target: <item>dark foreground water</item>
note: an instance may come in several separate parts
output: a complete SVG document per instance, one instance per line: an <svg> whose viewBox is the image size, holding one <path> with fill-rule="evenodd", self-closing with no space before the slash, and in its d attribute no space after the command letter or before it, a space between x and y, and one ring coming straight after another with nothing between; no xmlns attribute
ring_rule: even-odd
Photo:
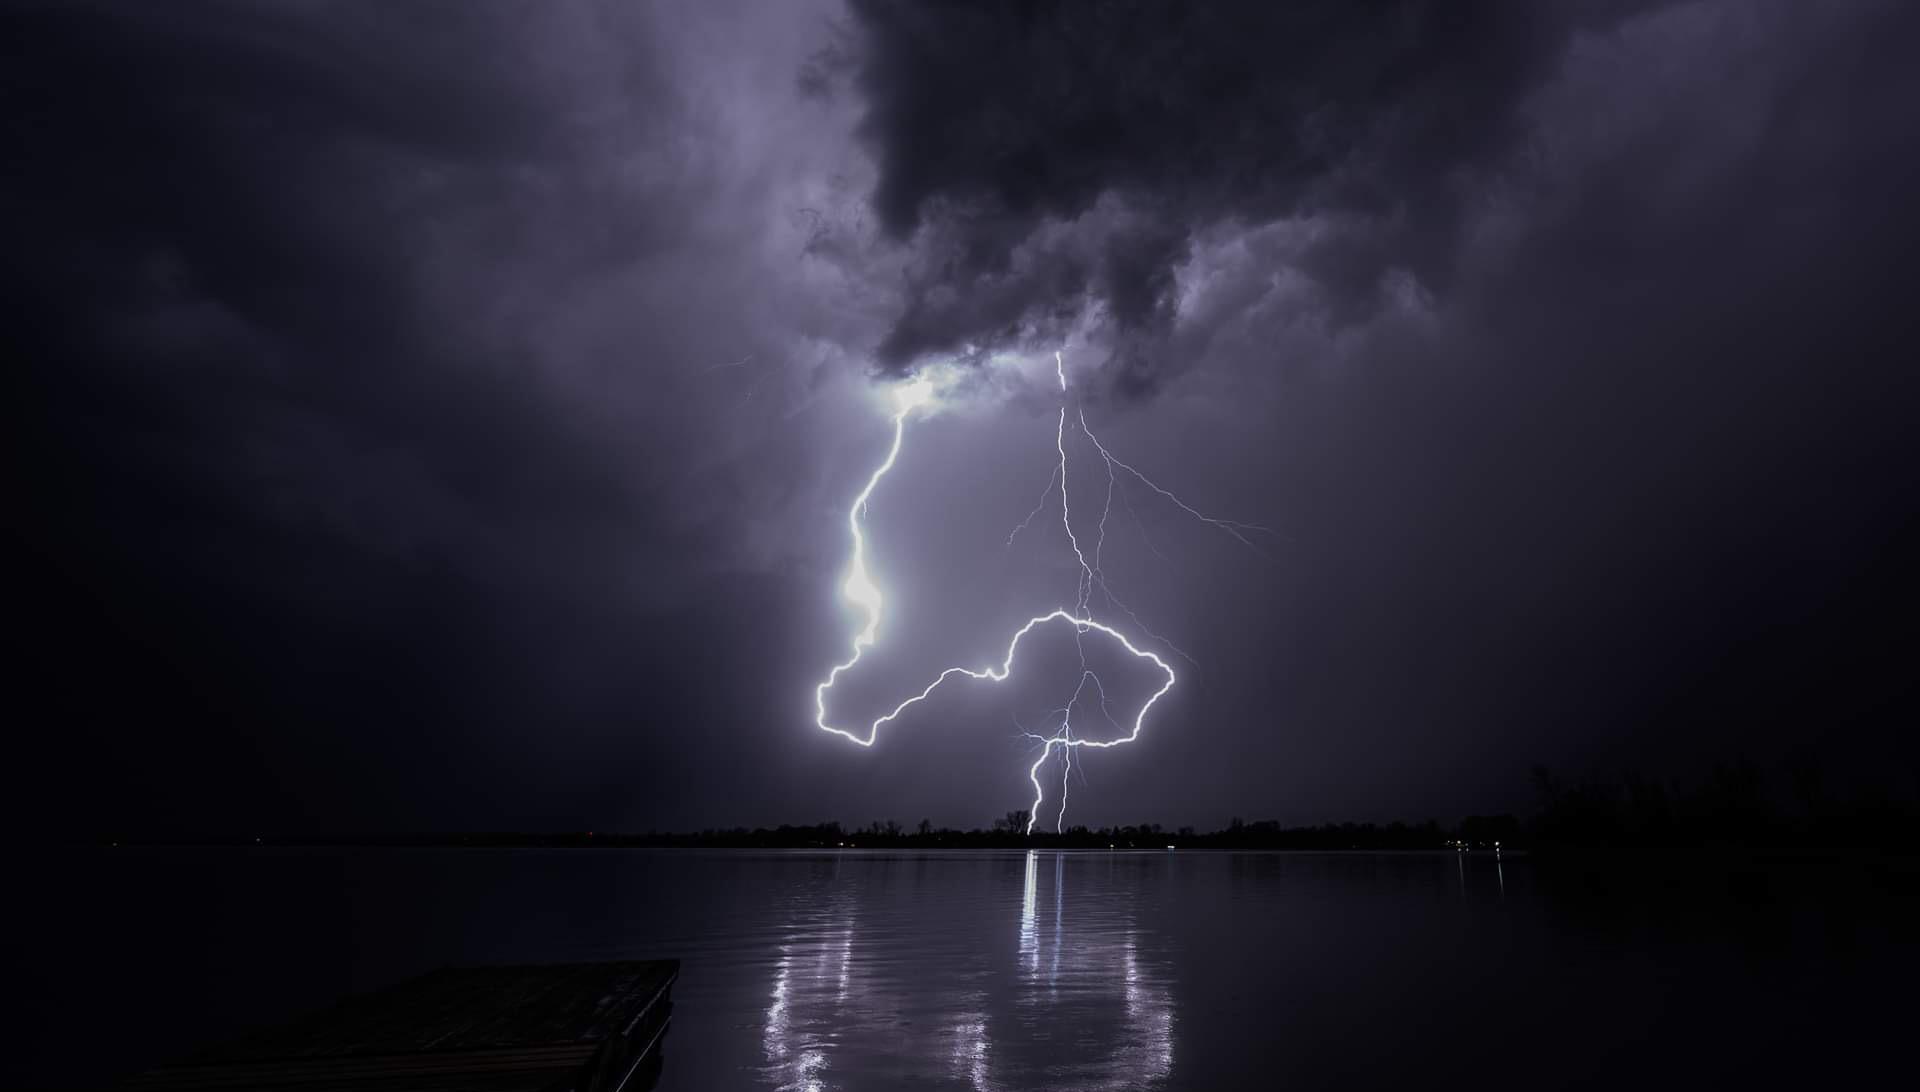
<svg viewBox="0 0 1920 1092"><path fill-rule="evenodd" d="M301 851L114 850L30 864L11 901L29 910L29 928L15 930L14 990L29 1003L9 1034L6 1087L85 1087L445 963L676 957L684 961L658 1089L1067 1089L1444 1086L1512 1087L1857 1084L1910 1070L1919 901L1910 864L1874 858L1706 860L1594 867L1449 855L1126 853L970 853L401 850Z"/></svg>

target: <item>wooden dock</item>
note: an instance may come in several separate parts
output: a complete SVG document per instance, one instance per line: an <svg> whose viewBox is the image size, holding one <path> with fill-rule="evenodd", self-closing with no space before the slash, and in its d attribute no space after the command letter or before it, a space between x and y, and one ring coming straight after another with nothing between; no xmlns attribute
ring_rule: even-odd
<svg viewBox="0 0 1920 1092"><path fill-rule="evenodd" d="M678 975L679 961L621 962L441 969L385 990L350 999L298 1023L262 1033L136 1077L121 1087L149 1092L297 1088L304 1092L355 1092L413 1090L424 1092L633 1092L641 1085L633 1077L655 1053L671 1014L670 989Z"/></svg>

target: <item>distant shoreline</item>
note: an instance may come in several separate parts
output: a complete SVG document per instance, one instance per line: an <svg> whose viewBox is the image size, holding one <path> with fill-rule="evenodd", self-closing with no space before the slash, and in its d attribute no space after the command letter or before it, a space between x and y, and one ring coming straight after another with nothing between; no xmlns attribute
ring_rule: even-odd
<svg viewBox="0 0 1920 1092"><path fill-rule="evenodd" d="M1034 824L1029 810L1015 809L976 829L936 828L928 818L909 825L885 819L854 828L836 821L680 831L293 831L269 829L148 832L119 830L78 832L63 842L105 846L411 848L998 849L1204 849L1342 852L1482 851L1571 853L1880 851L1911 855L1920 844L1920 799L1884 791L1842 794L1825 787L1817 767L1802 763L1772 777L1792 791L1769 791L1763 769L1743 759L1719 765L1704 780L1659 782L1639 777L1562 779L1544 766L1531 771L1539 809L1524 820L1512 814L1469 815L1456 822L1350 822L1288 827L1273 819L1247 821L1237 817L1220 829L1208 831L1150 823L1026 833Z"/></svg>
<svg viewBox="0 0 1920 1092"><path fill-rule="evenodd" d="M1653 861L1709 857L1825 857L1865 855L1914 856L1916 849L1878 845L1725 842L1688 845L1597 846L1554 844L1537 845L1524 841L1473 844L1452 839L1435 844L1347 841L1302 837L1293 844L1229 839L1205 835L1163 837L1157 840L1090 841L1055 835L969 837L963 832L956 836L873 840L858 836L833 841L736 838L732 837L536 834L502 836L392 835L135 838L73 843L42 843L47 848L142 849L485 850L516 849L577 850L659 850L937 853L941 852L1049 850L1088 852L1245 852L1315 854L1424 854L1516 859L1542 856Z"/></svg>

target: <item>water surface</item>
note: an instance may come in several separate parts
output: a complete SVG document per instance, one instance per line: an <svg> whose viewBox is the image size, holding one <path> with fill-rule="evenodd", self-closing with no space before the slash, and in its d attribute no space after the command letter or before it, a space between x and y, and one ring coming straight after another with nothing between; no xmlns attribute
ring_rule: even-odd
<svg viewBox="0 0 1920 1092"><path fill-rule="evenodd" d="M1067 852L955 853L456 850L122 850L66 859L35 885L43 918L20 946L40 1026L10 1059L22 1084L93 1083L446 963L673 957L684 961L658 1089L1041 1089L1371 1087L1402 1081L1499 1087L1660 1086L1862 1078L1897 1059L1916 961L1909 873L1877 861L1747 862L1686 871L1592 870L1456 855Z"/></svg>

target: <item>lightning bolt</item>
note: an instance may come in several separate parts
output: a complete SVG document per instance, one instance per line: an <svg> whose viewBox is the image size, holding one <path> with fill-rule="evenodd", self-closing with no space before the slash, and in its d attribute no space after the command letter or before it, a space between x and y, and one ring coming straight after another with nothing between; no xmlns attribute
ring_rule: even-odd
<svg viewBox="0 0 1920 1092"><path fill-rule="evenodd" d="M1246 536L1246 531L1269 535L1278 535L1277 531L1263 525L1210 517L1192 508L1176 495L1160 486L1136 468L1113 455L1099 440L1086 424L1082 407L1078 412L1080 429L1099 452L1108 469L1111 489L1112 468L1117 466L1125 470L1151 489L1197 520L1220 529L1250 548L1264 553L1260 545ZM1105 512L1100 525L1104 537Z"/></svg>
<svg viewBox="0 0 1920 1092"><path fill-rule="evenodd" d="M1222 530L1247 546L1259 549L1245 532L1272 532L1258 525L1206 516L1111 453L1087 427L1083 408L1075 405L1075 425L1101 455L1108 479L1090 562L1074 528L1069 494L1068 409L1063 400L1056 423L1056 463L1033 511L1008 535L1008 544L1042 512L1057 483L1060 499L1061 525L1079 566L1073 608L1060 607L1029 619L1012 634L1001 662L978 668L948 667L923 688L868 724L863 734L828 722L827 696L842 674L854 668L877 640L885 599L868 566L864 520L871 497L896 463L903 446L908 417L932 400L932 386L923 378L895 389L891 445L848 509L851 556L841 590L843 597L861 611L865 621L853 637L850 657L833 667L815 689L816 726L861 746L872 747L880 731L956 677L999 684L1012 675L1022 640L1037 628L1057 623L1072 627L1083 670L1065 706L1055 710L1061 726L1051 735L1022 733L1042 746L1028 773L1036 794L1025 833L1031 833L1045 798L1039 773L1058 747L1063 757L1061 798L1056 818L1057 829L1064 830L1073 751L1078 747L1112 748L1138 739L1150 712L1178 681L1172 666L1156 652L1137 646L1121 629L1093 617L1091 602L1096 589L1153 640L1192 662L1186 654L1148 629L1109 589L1100 565L1119 467L1199 521ZM1135 659L1148 662L1163 676L1160 685L1140 705L1127 729L1113 718L1103 682L1087 664L1083 639L1093 633L1110 640ZM1090 680L1099 695L1099 708L1120 735L1102 740L1074 734L1072 716ZM1063 396L1068 388L1061 353L1055 353L1057 379Z"/></svg>

